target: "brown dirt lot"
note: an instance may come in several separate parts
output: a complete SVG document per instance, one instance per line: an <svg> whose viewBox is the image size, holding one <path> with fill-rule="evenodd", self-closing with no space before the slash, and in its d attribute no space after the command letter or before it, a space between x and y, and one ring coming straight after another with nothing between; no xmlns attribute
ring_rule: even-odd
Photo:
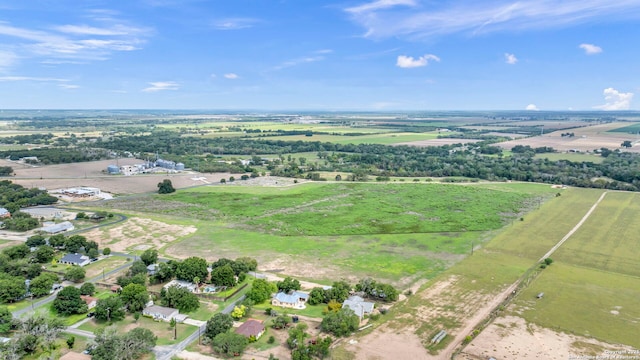
<svg viewBox="0 0 640 360"><path fill-rule="evenodd" d="M564 360L572 358L595 358L595 356L606 356L605 351L622 351L632 355L632 348L606 344L593 339L557 332L531 324L527 324L524 319L512 316L498 318L472 341L457 358L467 360L487 359L491 357L498 359L535 359Z"/></svg>
<svg viewBox="0 0 640 360"><path fill-rule="evenodd" d="M165 245L190 234L197 230L195 226L191 226L173 225L149 219L137 218L131 218L113 227L99 228L91 230L83 234L88 240L95 241L99 244L100 248L108 247L113 251L140 250L145 250L149 248L155 248L160 249Z"/></svg>
<svg viewBox="0 0 640 360"><path fill-rule="evenodd" d="M227 178L231 175L224 173L214 174L204 174L187 172L173 174L159 173L128 176L116 175L107 175L102 172L109 165L116 163L112 160L32 167L2 159L0 162L0 166L12 166L16 175L9 180L26 187L43 187L49 190L81 186L96 187L102 191L114 194L131 194L157 191L157 184L165 179L170 179L173 186L177 189L213 183L219 183L221 178ZM131 165L143 163L143 160L133 159L118 159L118 165Z"/></svg>
<svg viewBox="0 0 640 360"><path fill-rule="evenodd" d="M609 123L580 128L557 131L539 136L503 142L496 145L506 149L510 149L517 145L528 145L532 147L551 147L559 151L565 152L571 150L578 150L584 152L591 151L605 147L612 150L617 149L621 149L621 143L626 140L636 141L635 137L629 134L609 132L607 131L629 125L629 123ZM636 152L640 152L640 143L636 143L632 148L626 149L623 151ZM571 132L576 135L570 138L566 137L561 137L561 133Z"/></svg>
<svg viewBox="0 0 640 360"><path fill-rule="evenodd" d="M481 141L482 140L466 139L442 138L434 139L408 142L393 144L395 146L405 145L412 146L422 147L435 146L441 146L445 145L473 143Z"/></svg>

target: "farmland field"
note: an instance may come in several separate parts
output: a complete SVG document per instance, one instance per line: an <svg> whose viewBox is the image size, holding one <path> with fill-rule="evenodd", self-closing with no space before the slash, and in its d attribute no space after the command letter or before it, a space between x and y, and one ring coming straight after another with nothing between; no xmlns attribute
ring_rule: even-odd
<svg viewBox="0 0 640 360"><path fill-rule="evenodd" d="M498 229L538 202L536 196L549 197L552 193L550 187L532 186L545 189L532 194L523 187L507 185L503 192L498 184L492 187L431 184L406 184L312 183L290 187L267 187L227 186L201 187L178 191L172 195L138 199L114 200L108 206L126 211L139 210L186 219L198 228L197 232L161 248L165 256L183 258L197 254L210 260L222 257L252 256L257 258L262 269L278 271L326 283L340 276L354 280L365 275L378 277L405 286L421 278L431 278L468 254L472 244L483 243Z"/></svg>
<svg viewBox="0 0 640 360"><path fill-rule="evenodd" d="M550 153L536 154L534 158L549 159L550 161L554 161L565 160L575 162L585 162L602 163L606 159L601 156L596 154L574 153L570 153Z"/></svg>
<svg viewBox="0 0 640 360"><path fill-rule="evenodd" d="M427 133L380 133L367 135L353 136L329 135L320 134L311 136L300 135L284 136L271 136L266 139L272 140L295 141L313 141L330 142L340 144L382 144L386 145L409 142L436 139L438 135L437 131Z"/></svg>

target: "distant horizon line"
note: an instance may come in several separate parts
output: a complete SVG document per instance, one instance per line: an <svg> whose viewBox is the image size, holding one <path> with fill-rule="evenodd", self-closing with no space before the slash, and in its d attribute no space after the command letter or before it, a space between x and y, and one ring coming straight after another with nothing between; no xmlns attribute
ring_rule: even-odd
<svg viewBox="0 0 640 360"><path fill-rule="evenodd" d="M532 114L543 113L594 113L603 114L626 113L640 113L640 110L605 110L601 109L583 110L540 110L512 109L466 110L444 109L439 110L411 109L368 110L364 109L325 110L315 109L253 109L249 108L245 109L225 109L203 108L7 108L5 109L0 109L0 113L7 111L12 112L26 111L30 112L53 111L102 111L106 112L111 111L148 111L157 112L161 111L172 112L216 112L227 113L231 112L236 113L253 113L257 112L270 114L285 113L357 113L413 113L417 112L436 113L444 113L448 112L457 113L470 113L475 112L480 113L497 112L512 113L514 112Z"/></svg>

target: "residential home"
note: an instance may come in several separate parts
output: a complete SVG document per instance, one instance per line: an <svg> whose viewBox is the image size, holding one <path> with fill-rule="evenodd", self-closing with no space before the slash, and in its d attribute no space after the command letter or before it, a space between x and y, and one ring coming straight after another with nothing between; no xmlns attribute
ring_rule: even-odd
<svg viewBox="0 0 640 360"><path fill-rule="evenodd" d="M86 303L89 310L94 308L97 304L98 298L93 297L86 295L80 295L81 299Z"/></svg>
<svg viewBox="0 0 640 360"><path fill-rule="evenodd" d="M119 285L114 285L112 286L111 286L110 290L114 293L120 293L118 292L122 291L122 287Z"/></svg>
<svg viewBox="0 0 640 360"><path fill-rule="evenodd" d="M264 333L265 329L263 322L258 320L253 319L249 319L239 326L235 331L236 333L244 336L248 338L253 336L256 340L260 338Z"/></svg>
<svg viewBox="0 0 640 360"><path fill-rule="evenodd" d="M306 307L306 303L309 298L309 294L302 292L298 291L294 291L289 294L282 292L277 293L272 300L271 304L274 306L278 306L286 308L303 309Z"/></svg>
<svg viewBox="0 0 640 360"><path fill-rule="evenodd" d="M342 307L351 309L357 315L361 322L365 315L370 315L373 311L374 307L374 303L365 301L362 297L358 296L351 296L346 300L344 301Z"/></svg>
<svg viewBox="0 0 640 360"><path fill-rule="evenodd" d="M59 263L64 264L75 265L80 266L84 266L90 263L90 259L88 256L76 253L68 253L62 258L58 261Z"/></svg>
<svg viewBox="0 0 640 360"><path fill-rule="evenodd" d="M158 270L158 264L151 264L147 266L147 272L149 276L152 276L156 274Z"/></svg>
<svg viewBox="0 0 640 360"><path fill-rule="evenodd" d="M176 318L179 314L179 310L177 309L166 307L155 305L144 308L142 314L145 316L149 316L156 320L160 320L169 322L171 319Z"/></svg>
<svg viewBox="0 0 640 360"><path fill-rule="evenodd" d="M9 218L11 217L11 213L5 208L0 208L0 218Z"/></svg>
<svg viewBox="0 0 640 360"><path fill-rule="evenodd" d="M196 292L196 285L193 283L181 280L173 280L163 286L164 289L167 289L172 286L176 286L180 288L185 288L192 292Z"/></svg>

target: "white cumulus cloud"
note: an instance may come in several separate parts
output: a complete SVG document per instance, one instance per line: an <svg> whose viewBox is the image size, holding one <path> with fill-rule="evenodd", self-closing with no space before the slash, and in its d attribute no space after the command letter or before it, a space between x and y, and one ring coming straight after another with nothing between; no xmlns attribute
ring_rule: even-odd
<svg viewBox="0 0 640 360"><path fill-rule="evenodd" d="M223 76L227 79L237 79L239 76L237 74L233 73L228 73Z"/></svg>
<svg viewBox="0 0 640 360"><path fill-rule="evenodd" d="M517 63L518 61L517 57L513 54L507 53L504 54L505 60L505 62L512 65Z"/></svg>
<svg viewBox="0 0 640 360"><path fill-rule="evenodd" d="M152 82L148 84L152 85L142 90L144 92L155 92L169 90L179 90L179 85L175 82L170 81L166 82Z"/></svg>
<svg viewBox="0 0 640 360"><path fill-rule="evenodd" d="M431 54L427 54L416 59L410 56L401 55L397 57L397 61L396 66L403 68L409 68L422 67L428 65L429 61L433 60L434 61L440 61L440 58L436 56Z"/></svg>
<svg viewBox="0 0 640 360"><path fill-rule="evenodd" d="M531 111L539 111L539 108L534 104L528 104L525 109Z"/></svg>
<svg viewBox="0 0 640 360"><path fill-rule="evenodd" d="M603 51L602 48L593 44L590 44L584 43L579 45L579 48L583 49L587 55L592 55L600 53Z"/></svg>
<svg viewBox="0 0 640 360"><path fill-rule="evenodd" d="M605 97L605 104L603 105L596 106L593 108L604 110L628 110L632 101L634 94L630 92L626 93L622 93L612 87L604 89L603 94Z"/></svg>

